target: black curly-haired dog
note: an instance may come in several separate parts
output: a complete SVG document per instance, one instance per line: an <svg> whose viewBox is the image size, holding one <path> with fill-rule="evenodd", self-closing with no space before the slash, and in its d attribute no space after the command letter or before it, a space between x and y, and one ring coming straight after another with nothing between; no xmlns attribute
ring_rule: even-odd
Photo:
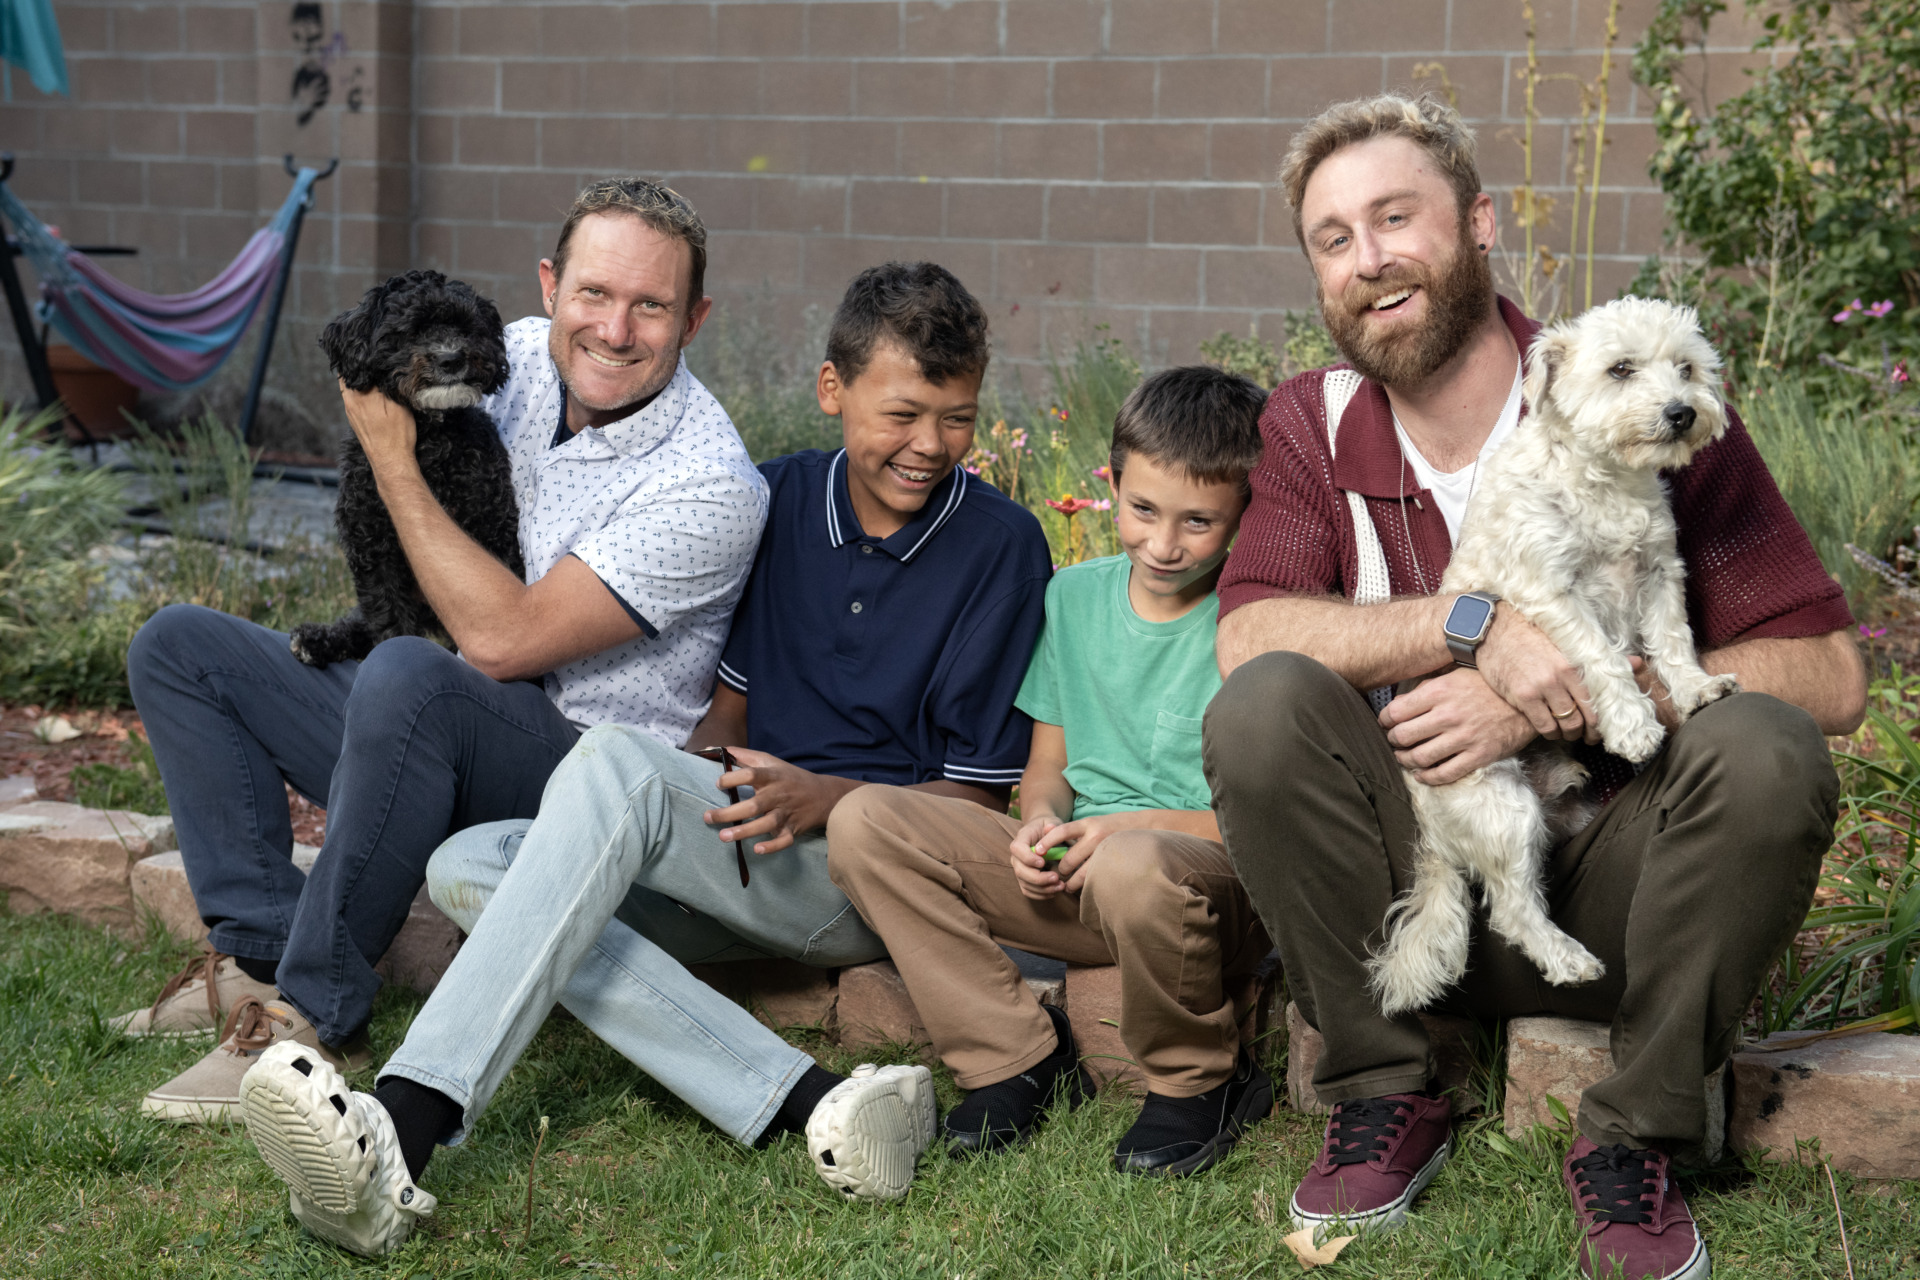
<svg viewBox="0 0 1920 1280"><path fill-rule="evenodd" d="M425 270L402 273L371 289L356 307L331 321L320 340L334 374L354 391L377 390L412 409L416 423L416 457L427 486L451 520L517 575L524 576L509 456L480 400L503 385L509 373L501 319L494 305L465 283ZM445 631L418 585L361 445L351 435L341 448L336 526L355 588L357 607L331 623L303 623L292 630L290 649L303 662L316 667L364 658L378 642L400 635L431 635Z"/></svg>

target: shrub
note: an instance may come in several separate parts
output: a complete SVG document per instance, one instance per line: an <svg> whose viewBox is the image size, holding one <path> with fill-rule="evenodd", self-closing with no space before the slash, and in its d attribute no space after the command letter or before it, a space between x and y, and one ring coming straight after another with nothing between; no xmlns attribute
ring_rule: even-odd
<svg viewBox="0 0 1920 1280"><path fill-rule="evenodd" d="M1766 379L1739 404L1746 425L1791 509L1812 540L1824 566L1844 584L1858 612L1876 595L1878 581L1847 553L1849 542L1885 558L1910 524L1916 481L1911 444L1903 429L1886 412L1840 404L1819 410L1801 381L1777 376Z"/></svg>

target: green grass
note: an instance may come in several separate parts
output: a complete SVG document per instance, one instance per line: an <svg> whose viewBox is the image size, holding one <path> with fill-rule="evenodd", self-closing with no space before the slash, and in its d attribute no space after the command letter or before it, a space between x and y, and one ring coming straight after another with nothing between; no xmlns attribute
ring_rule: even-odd
<svg viewBox="0 0 1920 1280"><path fill-rule="evenodd" d="M442 1207L396 1256L362 1262L306 1236L287 1213L285 1195L239 1129L171 1128L138 1117L138 1096L192 1061L207 1044L119 1041L100 1021L149 998L185 949L156 936L135 944L64 918L0 916L0 1277L632 1276L767 1277L1291 1276L1299 1273L1276 1220L1319 1139L1319 1122L1283 1110L1261 1125L1222 1168L1174 1185L1122 1179L1105 1162L1134 1105L1116 1096L1056 1119L1029 1148L985 1163L929 1159L908 1200L893 1207L844 1202L813 1175L797 1138L758 1153L735 1146L570 1020L545 1027L465 1146L438 1154L424 1181ZM1572 1278L1574 1233L1550 1139L1514 1146L1490 1140L1491 1121L1459 1129L1460 1154L1432 1187L1407 1231L1352 1246L1324 1276ZM1708 1229L1721 1277L1845 1275L1825 1177L1809 1166L1737 1165L1682 1181ZM1920 1183L1874 1190L1843 1175L1838 1178L1858 1278L1911 1276L1920 1270ZM395 1048L419 998L389 991L379 999L371 1035L381 1055ZM532 1240L523 1240L528 1161L541 1114L552 1126L539 1166ZM799 1032L797 1041L843 1069L848 1057Z"/></svg>

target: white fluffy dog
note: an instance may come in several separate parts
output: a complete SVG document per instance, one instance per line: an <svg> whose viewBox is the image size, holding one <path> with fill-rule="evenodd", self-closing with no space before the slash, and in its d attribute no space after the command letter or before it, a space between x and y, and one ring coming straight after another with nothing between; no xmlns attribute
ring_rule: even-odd
<svg viewBox="0 0 1920 1280"><path fill-rule="evenodd" d="M1654 756L1665 737L1652 700L1637 685L1628 656L1641 653L1669 692L1679 719L1738 689L1733 676L1710 676L1700 668L1687 619L1675 526L1659 470L1682 467L1726 430L1717 355L1701 333L1693 310L1659 301L1624 298L1542 331L1532 345L1524 387L1529 412L1508 442L1486 461L1441 590L1492 592L1539 627L1583 677L1606 749L1637 764ZM1592 815L1576 798L1587 773L1560 745L1543 742L1445 786L1431 787L1406 776L1421 833L1413 888L1388 911L1389 940L1370 965L1371 984L1389 1016L1429 1006L1463 974L1468 956L1473 879L1484 884L1492 926L1521 949L1555 985L1581 984L1602 976L1602 963L1548 918L1541 867L1551 840Z"/></svg>

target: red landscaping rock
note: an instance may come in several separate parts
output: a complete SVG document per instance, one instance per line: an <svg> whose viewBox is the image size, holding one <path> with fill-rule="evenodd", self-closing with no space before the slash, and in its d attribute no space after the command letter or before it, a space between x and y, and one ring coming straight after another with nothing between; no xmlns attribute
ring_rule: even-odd
<svg viewBox="0 0 1920 1280"><path fill-rule="evenodd" d="M424 886L410 905L407 920L376 968L386 981L427 995L432 991L458 951L462 937L456 925L433 905ZM194 902L179 853L171 852L148 857L135 864L130 875L132 896L160 919L174 936L195 943L208 934ZM304 872L310 870L319 851L313 846L295 843L291 861Z"/></svg>
<svg viewBox="0 0 1920 1280"><path fill-rule="evenodd" d="M88 808L49 800L15 804L0 812L0 889L6 890L13 913L57 912L74 915L92 924L128 931L137 925L130 883L132 865L142 858L173 847L173 824L170 818Z"/></svg>
<svg viewBox="0 0 1920 1280"><path fill-rule="evenodd" d="M1474 1042L1479 1029L1470 1019L1421 1014L1421 1018L1428 1031L1435 1089L1444 1092L1451 1090L1454 1115L1478 1115L1485 1109L1477 1095L1471 1094L1467 1088L1472 1071ZM1306 1022L1295 1004L1289 1002L1284 1010L1288 1038L1287 1101L1293 1109L1306 1113L1327 1114L1331 1108L1320 1101L1312 1086L1312 1077L1324 1044L1321 1034Z"/></svg>
<svg viewBox="0 0 1920 1280"><path fill-rule="evenodd" d="M846 1046L879 1048L894 1044L927 1044L930 1040L895 965L884 960L841 969L839 975L837 1017L840 1029L840 1043Z"/></svg>
<svg viewBox="0 0 1920 1280"><path fill-rule="evenodd" d="M1119 1023L1121 1010L1120 973L1117 965L1089 966L1068 965L1064 984L1067 1010L1077 1048L1088 1071L1100 1087L1117 1079L1128 1092L1140 1097L1146 1090L1145 1078L1122 1039Z"/></svg>
<svg viewBox="0 0 1920 1280"><path fill-rule="evenodd" d="M1737 1152L1768 1148L1766 1159L1788 1163L1800 1158L1796 1143L1818 1139L1820 1154L1836 1168L1864 1177L1884 1179L1920 1179L1920 1037L1870 1032L1789 1049L1768 1049L1770 1043L1792 1043L1804 1033L1779 1033L1736 1053L1733 1059L1733 1104L1727 1139Z"/></svg>
<svg viewBox="0 0 1920 1280"><path fill-rule="evenodd" d="M1534 1124L1551 1126L1556 1122L1546 1100L1550 1096L1559 1100L1576 1122L1583 1089L1613 1073L1609 1024L1551 1017L1510 1019L1507 1034L1507 1084L1504 1113L1505 1133L1519 1138ZM1715 1164L1724 1152L1727 1134L1726 1073L1724 1065L1703 1079L1708 1112L1707 1134L1701 1150L1670 1152L1681 1165L1698 1166Z"/></svg>
<svg viewBox="0 0 1920 1280"><path fill-rule="evenodd" d="M765 959L688 966L697 977L751 1011L769 1027L818 1027L831 1031L836 1021L837 990L835 970L811 966L791 959Z"/></svg>

